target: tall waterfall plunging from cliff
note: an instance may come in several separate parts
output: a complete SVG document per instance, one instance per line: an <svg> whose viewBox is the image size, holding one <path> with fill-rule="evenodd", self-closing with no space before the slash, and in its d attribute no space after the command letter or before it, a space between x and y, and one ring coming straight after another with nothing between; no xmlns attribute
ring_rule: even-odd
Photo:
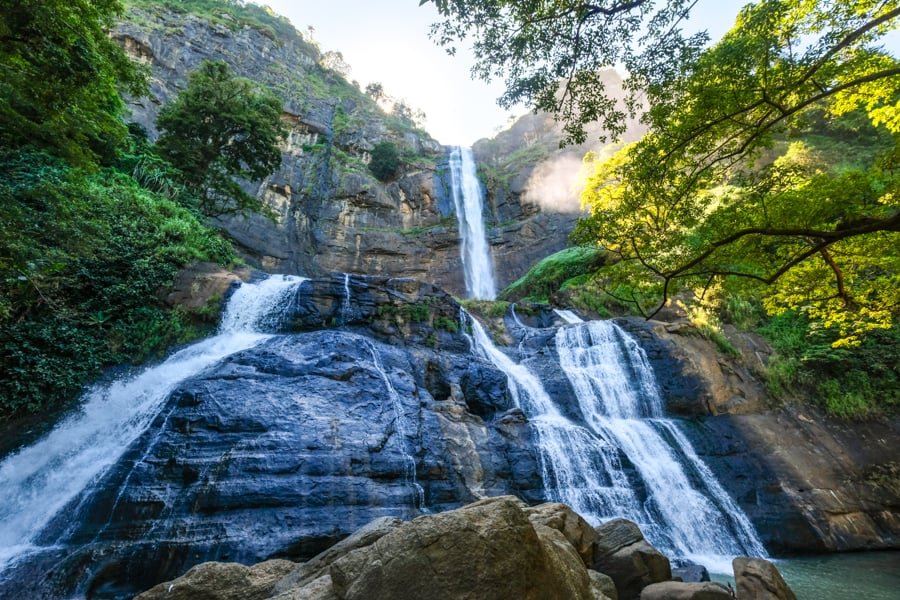
<svg viewBox="0 0 900 600"><path fill-rule="evenodd" d="M483 192L477 176L475 162L471 149L458 147L454 147L450 154L449 161L451 173L453 200L458 221L461 240L461 256L467 293L472 298L493 300L496 296L496 290L492 257L487 240L483 217Z"/></svg>
<svg viewBox="0 0 900 600"><path fill-rule="evenodd" d="M512 397L527 416L535 432L544 485L550 499L568 504L595 524L619 516L637 522L649 540L666 553L695 560L717 571L730 572L730 559L737 555L765 556L765 551L746 515L726 493L694 451L675 421L662 418L662 402L652 369L637 341L612 322L595 321L581 324L572 313L572 324L559 329L555 337L561 366L574 389L581 418L565 416L576 411L566 411L545 391L538 378L524 365L516 363L493 344L477 320L471 319L474 349L507 374Z"/></svg>
<svg viewBox="0 0 900 600"><path fill-rule="evenodd" d="M124 377L105 385L98 385L86 393L80 410L62 421L46 436L0 462L0 571L11 560L29 552L37 546L35 539L52 518L82 491L102 476L153 421L173 389L182 382L235 353L254 347L272 336L268 332L280 325L297 289L305 279L300 277L276 275L259 282L242 284L232 295L226 307L217 335L182 349L157 366L149 367L137 375Z"/></svg>

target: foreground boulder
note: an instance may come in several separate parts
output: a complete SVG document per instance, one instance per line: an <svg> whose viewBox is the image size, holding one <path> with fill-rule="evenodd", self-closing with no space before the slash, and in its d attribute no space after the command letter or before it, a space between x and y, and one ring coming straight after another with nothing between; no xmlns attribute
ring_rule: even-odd
<svg viewBox="0 0 900 600"><path fill-rule="evenodd" d="M294 563L284 560L271 560L249 567L234 563L209 562L198 565L189 570L185 575L172 582L160 584L138 596L137 600L258 600L270 597L276 583L288 574L295 567Z"/></svg>
<svg viewBox="0 0 900 600"><path fill-rule="evenodd" d="M650 584L641 591L640 600L734 600L731 592L725 587L717 583L709 582L696 582L688 583L672 581Z"/></svg>
<svg viewBox="0 0 900 600"><path fill-rule="evenodd" d="M651 584L670 580L672 577L669 559L646 541L637 524L622 518L609 521L596 528L597 540L594 553L593 569L609 576L614 581L621 600L632 600L640 597L642 589Z"/></svg>
<svg viewBox="0 0 900 600"><path fill-rule="evenodd" d="M395 529L370 546L352 551L334 563L330 572L336 596L342 600L389 598L395 600L412 599L454 600L462 598L497 599L516 598L529 599L570 598L574 600L591 598L587 572L577 553L560 532L547 526L533 526L524 511L521 502L511 497L500 497L475 503L461 509L438 515L418 518Z"/></svg>
<svg viewBox="0 0 900 600"><path fill-rule="evenodd" d="M736 557L732 563L736 584L736 596L738 600L796 600L796 596L786 583L775 565L768 561L760 558Z"/></svg>
<svg viewBox="0 0 900 600"><path fill-rule="evenodd" d="M467 598L486 600L522 599L527 600L616 600L609 579L599 574L590 575L578 551L560 529L531 520L524 504L514 497L506 496L479 501L457 510L421 517L401 524L395 519L379 519L308 562L299 565L283 561L270 561L254 567L209 563L197 567L172 582L161 584L139 596L137 600L200 600L276 598L280 600L403 600L407 599L452 600ZM538 510L536 514L566 516L564 520L550 519L551 523L575 525L574 515L556 505ZM267 564L265 573L256 571Z"/></svg>

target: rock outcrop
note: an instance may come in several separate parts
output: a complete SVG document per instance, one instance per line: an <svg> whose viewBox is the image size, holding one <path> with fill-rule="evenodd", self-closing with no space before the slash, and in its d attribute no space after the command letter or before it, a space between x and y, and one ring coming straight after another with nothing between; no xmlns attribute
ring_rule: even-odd
<svg viewBox="0 0 900 600"><path fill-rule="evenodd" d="M97 484L84 491L41 535L48 549L16 565L0 585L0 596L41 597L82 594L94 597L121 597L172 577L203 561L222 560L250 563L271 558L309 559L376 517L404 517L455 508L482 497L512 493L533 503L542 500L542 483L526 420L507 418L511 403L504 374L472 354L459 322L459 305L449 296L432 285L406 280L334 276L303 283L286 318L282 334L229 358L176 388L150 427Z"/></svg>
<svg viewBox="0 0 900 600"><path fill-rule="evenodd" d="M212 562L197 566L173 581L160 584L138 596L136 600L179 600L183 598L221 600L236 598L291 600L453 600L468 599L489 600L617 600L624 597L645 600L726 600L735 598L726 586L716 583L685 583L664 579L669 562L650 565L644 560L643 535L633 523L621 521L595 530L588 555L604 558L611 550L622 559L607 563L620 578L591 569L576 548L589 536L581 525L584 519L563 504L545 504L530 508L513 496L488 498L439 515L425 515L403 523L383 519L372 523L308 562L297 565L283 561L268 561L252 567ZM794 596L770 562L739 557L734 563L738 585L738 600L794 600ZM658 581L636 585L638 579L646 580L648 566Z"/></svg>
<svg viewBox="0 0 900 600"><path fill-rule="evenodd" d="M785 582L777 568L770 562L760 558L738 557L733 560L733 566L736 585L736 594L737 600L796 600L796 596Z"/></svg>

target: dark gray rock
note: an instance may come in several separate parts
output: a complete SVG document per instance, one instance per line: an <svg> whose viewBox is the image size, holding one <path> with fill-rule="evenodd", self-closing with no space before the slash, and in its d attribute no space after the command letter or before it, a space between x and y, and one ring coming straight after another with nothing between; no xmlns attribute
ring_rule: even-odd
<svg viewBox="0 0 900 600"><path fill-rule="evenodd" d="M481 497L513 493L534 502L542 498L541 480L527 423L506 419L487 420L467 410L466 398L457 399L447 390L462 389L461 379L469 377L469 393L486 406L506 407L508 390L493 366L470 354L467 340L457 331L434 329L440 315L457 315L458 304L431 286L405 280L355 279L350 311L372 320L368 327L351 323L341 330L312 330L316 323L329 322L343 302L343 280L338 277L303 284L288 329L304 331L274 337L254 348L234 355L176 388L151 426L96 485L87 490L42 533L41 544L62 549L40 553L17 565L0 586L0 597L13 592L33 598L83 594L98 598L123 597L179 574L197 563L213 560L249 563L275 557L309 559L372 520L380 517L407 517L454 508ZM432 312L416 312L424 305Z"/></svg>
<svg viewBox="0 0 900 600"><path fill-rule="evenodd" d="M710 576L706 567L687 559L679 558L670 559L672 570L672 576L674 580L679 580L686 583L700 583L710 581Z"/></svg>

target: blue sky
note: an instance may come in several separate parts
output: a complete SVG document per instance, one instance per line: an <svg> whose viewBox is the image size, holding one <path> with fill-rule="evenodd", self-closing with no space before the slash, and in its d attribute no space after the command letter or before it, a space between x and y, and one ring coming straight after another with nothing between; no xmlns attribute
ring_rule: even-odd
<svg viewBox="0 0 900 600"><path fill-rule="evenodd" d="M416 0L260 0L287 18L301 31L312 25L322 50L339 50L352 68L350 76L363 86L374 81L381 82L388 94L405 100L412 107L424 110L427 116L427 128L441 143L469 145L480 138L490 136L507 123L510 116L526 112L524 108L510 114L496 106L496 98L503 92L500 81L490 84L470 79L471 56L463 48L452 58L428 39L429 25L439 19L431 2L421 7ZM729 29L740 7L746 4L747 0L699 0L688 28L692 30L706 29L715 40Z"/></svg>

